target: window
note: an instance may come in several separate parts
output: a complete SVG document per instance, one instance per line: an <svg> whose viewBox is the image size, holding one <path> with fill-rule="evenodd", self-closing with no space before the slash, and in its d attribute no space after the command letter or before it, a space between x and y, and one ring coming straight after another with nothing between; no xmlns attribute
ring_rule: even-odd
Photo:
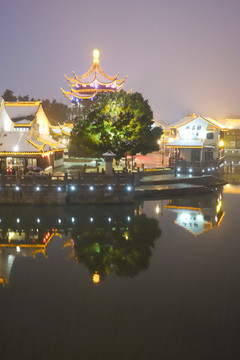
<svg viewBox="0 0 240 360"><path fill-rule="evenodd" d="M206 138L209 139L213 139L214 138L214 134L211 132L212 133L207 133Z"/></svg>

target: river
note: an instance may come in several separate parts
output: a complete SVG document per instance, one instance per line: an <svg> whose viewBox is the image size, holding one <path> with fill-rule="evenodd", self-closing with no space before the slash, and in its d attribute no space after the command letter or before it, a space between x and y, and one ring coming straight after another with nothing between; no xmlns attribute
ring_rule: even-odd
<svg viewBox="0 0 240 360"><path fill-rule="evenodd" d="M239 279L240 275L240 228L239 224L240 204L240 187L231 185L210 195L141 202L124 206L100 206L38 207L0 207L0 345L0 359L6 360L17 359L126 359L130 360L165 359L190 359L238 359L240 355L239 341L240 295Z"/></svg>

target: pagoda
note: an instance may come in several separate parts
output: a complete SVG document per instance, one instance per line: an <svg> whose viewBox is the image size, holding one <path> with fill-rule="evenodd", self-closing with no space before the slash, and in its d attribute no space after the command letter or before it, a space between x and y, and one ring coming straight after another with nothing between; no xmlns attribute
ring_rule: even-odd
<svg viewBox="0 0 240 360"><path fill-rule="evenodd" d="M74 104L78 105L80 101L89 100L93 100L96 95L101 92L117 92L121 90L127 77L122 79L118 79L119 72L116 76L112 77L106 74L102 69L99 64L99 50L95 49L93 52L93 63L89 70L81 77L77 76L73 70L73 78L70 78L65 75L69 85L70 91L66 91L61 88L63 95Z"/></svg>

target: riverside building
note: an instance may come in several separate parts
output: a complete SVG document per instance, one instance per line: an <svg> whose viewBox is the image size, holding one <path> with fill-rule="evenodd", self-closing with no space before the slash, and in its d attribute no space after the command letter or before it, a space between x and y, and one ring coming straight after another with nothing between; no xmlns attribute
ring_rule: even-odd
<svg viewBox="0 0 240 360"><path fill-rule="evenodd" d="M39 167L50 171L54 168L63 165L63 151L66 147L59 141L55 141L50 134L51 134L51 125L42 107L41 101L27 102L6 102L1 99L0 108L0 171L3 171L7 169L13 169L21 173L28 167Z"/></svg>

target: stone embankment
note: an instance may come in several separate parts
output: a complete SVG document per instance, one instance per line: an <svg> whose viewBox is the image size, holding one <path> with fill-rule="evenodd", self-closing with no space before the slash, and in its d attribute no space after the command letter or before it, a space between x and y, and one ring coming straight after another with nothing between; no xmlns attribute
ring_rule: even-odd
<svg viewBox="0 0 240 360"><path fill-rule="evenodd" d="M125 173L119 173L112 176L107 176L104 174L90 173L80 174L73 176L52 176L46 175L42 176L38 175L26 176L2 175L0 179L0 204L8 205L12 204L47 205L86 204L110 204L133 203L135 198L159 198L175 196L198 194L211 192L217 187L227 183L213 176L187 177L176 177L172 174L164 175L145 176L138 172L133 174Z"/></svg>
<svg viewBox="0 0 240 360"><path fill-rule="evenodd" d="M80 174L77 176L66 176L33 175L29 176L1 175L0 204L21 204L38 205L42 204L49 205L82 204L126 203L130 203L134 201L134 180L135 176L132 174L116 174L110 177L103 174Z"/></svg>

